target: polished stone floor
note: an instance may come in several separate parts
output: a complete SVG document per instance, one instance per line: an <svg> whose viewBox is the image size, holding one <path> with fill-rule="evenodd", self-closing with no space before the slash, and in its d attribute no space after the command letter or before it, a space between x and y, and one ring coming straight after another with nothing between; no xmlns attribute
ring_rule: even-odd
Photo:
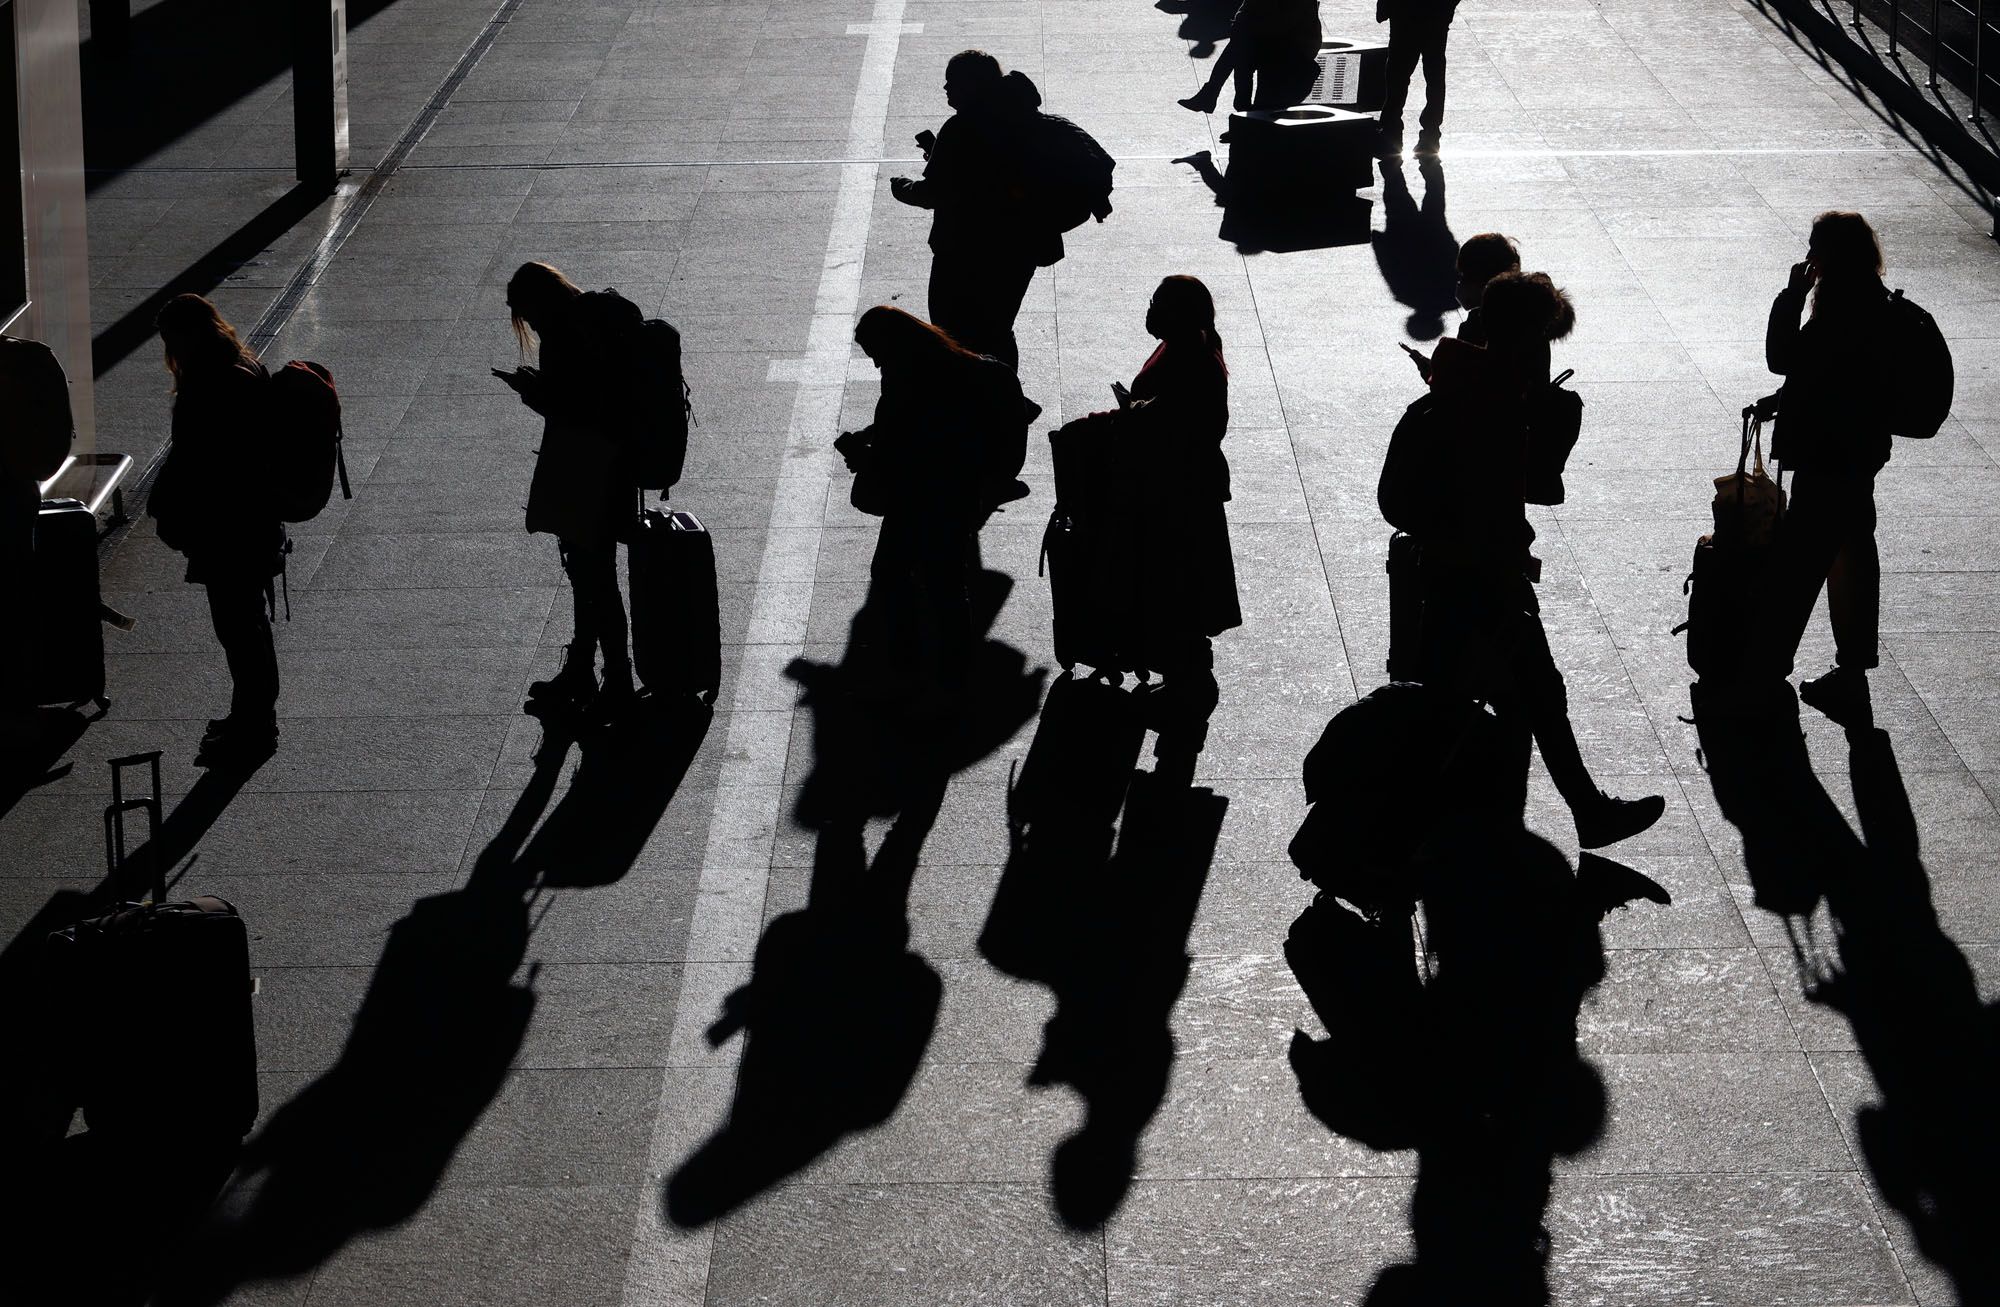
<svg viewBox="0 0 2000 1307"><path fill-rule="evenodd" d="M1451 111L1440 165L1389 169L1359 240L1274 254L1221 238L1225 214L1180 155L1212 148L1222 124L1174 106L1207 72L1178 15L1135 0L507 1L397 0L354 29L356 183L227 277L216 299L248 327L319 250L330 253L269 352L327 362L344 393L355 495L300 531L281 632L283 748L236 792L193 769L194 744L228 690L200 596L142 524L104 562L107 599L140 623L110 640L111 709L69 751L76 766L0 813L0 926L10 938L56 894L98 884L105 757L163 748L178 889L230 898L250 922L264 1122L259 1148L205 1231L226 1281L203 1299L248 1304L1362 1303L1386 1268L1410 1260L1418 1148L1337 1132L1307 1108L1287 1047L1324 1031L1282 949L1311 893L1285 855L1305 808L1298 766L1330 715L1384 681L1388 605L1373 485L1390 427L1419 384L1396 344L1437 334L1437 250L1497 228L1575 295L1581 325L1556 355L1588 405L1565 506L1539 512L1545 613L1586 755L1609 790L1666 795L1666 818L1610 854L1671 893L1605 918L1601 978L1575 1013L1576 1048L1605 1093L1595 1138L1546 1157L1547 1280L1555 1303L1858 1306L1979 1302L1977 1261L1936 1228L1993 1228L1984 1188L1912 1194L1897 1152L1954 1146L1902 1121L1958 1120L1929 1094L1994 1088L1916 1073L1883 1028L1926 1020L1989 1070L2000 955L2000 257L1982 199L1744 0L1469 0L1453 29ZM1186 964L1152 1014L1172 1052L1113 1211L1081 1215L1058 1200L1059 1147L1084 1121L1079 1095L1036 1074L1060 989L998 965L988 929L1009 857L1008 788L1037 731L1028 703L952 778L915 862L904 949L819 940L825 982L769 986L746 1035L718 1022L757 958L797 946L812 874L833 856L796 815L828 737L800 683L841 656L876 528L851 508L831 439L871 411L876 374L847 342L854 315L878 301L923 308L926 220L889 199L887 177L915 169L912 134L943 119L942 63L967 45L992 50L1118 156L1116 212L1036 278L1020 320L1023 387L1056 420L1101 407L1147 356L1142 305L1162 273L1195 273L1214 290L1231 368L1232 531L1247 621L1217 642L1221 694L1185 817L1220 821L1165 950ZM1689 714L1681 583L1746 401L1763 392L1762 321L1817 210L1861 208L1881 230L1894 284L1930 308L1955 346L1958 403L1937 439L1899 444L1879 483L1885 614L1874 702L1906 809L1930 982L1889 987L1914 1009L1864 1021L1839 997L1874 975L1829 900L1760 894L1742 816L1719 799ZM500 286L529 257L623 292L682 327L699 426L676 501L711 526L721 575L724 687L706 730L669 722L644 758L547 750L521 699L566 638L569 606L553 542L520 529L537 426L488 371L515 358ZM285 192L290 93L281 78L92 189L93 280L100 326L118 318ZM1021 655L995 704L1035 694L1052 673L1049 593L1035 566L1052 485L1038 440L1023 499L984 532L986 565L1013 578L992 638ZM737 1099L736 1129L782 1133L796 1152L726 1204L665 1200ZM1810 710L1802 718L1820 796L1856 848L1886 842L1866 812L1884 764ZM100 377L101 445L146 453L165 437L167 389L150 342ZM1143 874L1079 940L1109 968L1130 964L1124 933L1171 919ZM1537 763L1528 825L1573 861L1575 835ZM1431 1092L1474 1106L1502 1068L1441 1058ZM758 1120L738 1094L742 1066L809 1117ZM1366 0L1324 0L1329 36L1375 33ZM1821 615L1799 662L1816 672L1831 656ZM363 192L368 166L406 144L394 176ZM758 1054L789 1028L814 1055ZM341 206L368 205L335 249Z"/></svg>

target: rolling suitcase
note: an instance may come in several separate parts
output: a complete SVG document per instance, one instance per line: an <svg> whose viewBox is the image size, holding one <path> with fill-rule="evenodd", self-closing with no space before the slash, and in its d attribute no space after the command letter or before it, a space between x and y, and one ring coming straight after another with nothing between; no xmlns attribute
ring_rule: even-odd
<svg viewBox="0 0 2000 1307"><path fill-rule="evenodd" d="M1123 663L1110 614L1093 580L1098 568L1097 551L1089 533L1058 504L1051 516L1043 537L1038 572L1049 579L1053 612L1053 639L1056 661L1067 673L1080 664L1100 672L1123 672Z"/></svg>
<svg viewBox="0 0 2000 1307"><path fill-rule="evenodd" d="M105 674L95 515L81 502L71 499L43 500L34 526L32 611L35 615L29 649L30 701L39 704L80 704L89 700L105 706Z"/></svg>
<svg viewBox="0 0 2000 1307"><path fill-rule="evenodd" d="M1390 537L1385 565L1389 589L1389 648L1386 670L1391 682L1420 682L1423 678L1423 601L1421 571L1421 545L1414 536L1398 530Z"/></svg>
<svg viewBox="0 0 2000 1307"><path fill-rule="evenodd" d="M138 1142L172 1130L191 1138L233 1142L249 1132L257 1116L258 1092L246 925L232 904L209 895L175 903L160 902L162 868L151 866L152 901L125 903L107 914L80 921L47 937L45 978L67 1018L60 1023L63 1073L93 1135ZM112 760L114 800L106 810L107 848L115 885L127 871L123 821L126 811L145 810L158 833L158 758L157 752ZM150 764L155 790L146 798L125 799L121 777L123 767Z"/></svg>
<svg viewBox="0 0 2000 1307"><path fill-rule="evenodd" d="M698 518L685 511L642 511L628 544L633 656L638 677L653 694L693 694L712 706L720 687L719 598L712 538Z"/></svg>

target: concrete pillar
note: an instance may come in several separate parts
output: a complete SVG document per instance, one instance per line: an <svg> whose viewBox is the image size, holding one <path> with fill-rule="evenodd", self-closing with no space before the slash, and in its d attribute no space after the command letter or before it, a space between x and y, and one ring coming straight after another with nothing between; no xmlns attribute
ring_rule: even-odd
<svg viewBox="0 0 2000 1307"><path fill-rule="evenodd" d="M346 0L291 0L294 53L294 107L296 174L302 184L331 190L348 165L349 147Z"/></svg>

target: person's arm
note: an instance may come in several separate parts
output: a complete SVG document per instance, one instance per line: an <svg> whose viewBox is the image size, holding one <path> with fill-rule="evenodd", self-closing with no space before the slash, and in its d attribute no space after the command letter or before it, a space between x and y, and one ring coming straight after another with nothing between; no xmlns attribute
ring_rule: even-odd
<svg viewBox="0 0 2000 1307"><path fill-rule="evenodd" d="M927 160L922 176L918 178L899 176L890 178L891 196L900 202L923 209L934 209L954 188L962 130L955 115L944 123L929 146Z"/></svg>
<svg viewBox="0 0 2000 1307"><path fill-rule="evenodd" d="M1813 274L1807 263L1803 262L1793 266L1787 286L1774 298L1768 319L1765 346L1768 371L1778 375L1789 375L1796 366L1802 315L1807 297L1813 284Z"/></svg>

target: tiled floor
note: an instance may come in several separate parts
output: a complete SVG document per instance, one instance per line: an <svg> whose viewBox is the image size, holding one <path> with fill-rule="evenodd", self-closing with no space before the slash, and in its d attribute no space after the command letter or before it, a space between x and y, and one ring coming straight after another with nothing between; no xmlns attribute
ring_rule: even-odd
<svg viewBox="0 0 2000 1307"><path fill-rule="evenodd" d="M1816 1306L1983 1302L1972 1257L1905 1215L1943 1203L1943 1223L1992 1228L1986 1192L1899 1189L1895 1122L1975 1120L1934 1096L1962 1085L1879 1012L1825 1002L1825 977L1800 970L1787 920L1773 912L1745 819L1704 772L1683 651L1680 584L1739 410L1769 386L1760 335L1818 209L1860 207L1878 224L1892 283L1926 304L1953 339L1956 411L1936 440L1903 443L1881 478L1884 666L1874 679L1935 914L1916 981L1885 983L1855 923L1821 904L1805 966L1871 981L1965 1041L1957 1066L1989 1070L2000 978L2000 258L1980 203L1752 6L1727 0L1470 0L1452 42L1452 111L1440 168L1402 179L1422 210L1377 192L1373 241L1290 253L1246 253L1217 235L1224 213L1175 157L1216 143L1217 122L1173 107L1203 75L1177 18L1134 0L523 0L284 327L272 353L323 359L346 396L354 498L302 530L282 633L284 748L237 795L204 784L190 763L202 723L227 695L199 596L142 526L105 563L107 598L141 625L112 639L110 715L81 736L73 770L0 814L0 925L11 936L49 899L95 885L105 757L164 748L183 889L220 893L251 926L265 1113L260 1154L209 1225L221 1285L194 1296L237 1304L1361 1303L1385 1269L1418 1255L1410 1196L1436 1158L1329 1130L1306 1108L1287 1051L1295 1029L1324 1033L1282 952L1310 895L1285 859L1304 809L1298 765L1329 716L1386 678L1385 536L1372 483L1394 418L1418 389L1396 345L1418 305L1398 302L1396 251L1497 228L1576 295L1581 324L1557 362L1587 400L1569 504L1536 513L1547 568L1541 593L1580 734L1606 788L1667 796L1665 819L1612 852L1672 892L1601 926L1604 978L1581 1001L1576 1048L1604 1087L1595 1141L1553 1155L1545 1205L1554 1302ZM911 135L943 115L943 61L974 44L1025 72L1119 157L1115 214L1036 278L1021 319L1022 378L1049 423L1105 404L1148 347L1141 308L1158 276L1192 272L1213 289L1229 347L1231 516L1247 624L1217 642L1222 698L1195 780L1214 794L1217 849L1179 939L1169 1070L1108 1220L1066 1223L1050 1188L1060 1144L1083 1123L1079 1098L1032 1082L1058 992L1001 970L980 949L1008 858L1009 775L1036 734L1023 708L1006 743L962 768L925 840L908 903L908 951L857 962L800 910L825 854L793 815L822 747L790 663L838 659L865 584L873 523L849 508L829 440L871 408L874 370L847 346L854 313L892 298L921 312L924 217L889 200L886 177L914 169ZM678 500L710 525L723 590L724 684L713 722L643 758L572 751L559 769L517 707L568 630L554 542L521 532L531 417L487 375L514 356L499 288L525 258L549 258L588 286L611 284L682 326L699 425ZM278 82L91 194L99 317L109 322L283 191L286 88ZM354 31L358 165L381 158L493 15L491 0L397 0ZM720 1216L668 1203L673 1180L726 1120L761 1032L704 1037L759 953L827 964L777 985L778 1027L805 1031L817 1055L746 1072L734 1126L798 1145ZM985 532L987 565L1014 578L993 637L1025 655L1017 692L1051 663L1048 592L1035 564L1050 492L1046 448L1031 455L1034 494ZM166 397L151 345L100 378L105 447L147 449L165 432ZM1866 833L1882 769L1807 712L1809 756L1850 845ZM325 205L217 297L249 323L331 226ZM1439 1060L1432 1092L1474 1109L1498 1068ZM1573 858L1567 814L1537 770L1529 824ZM1372 6L1324 0L1328 35L1369 36ZM1108 917L1093 943L1108 970L1146 963ZM1800 666L1830 653L1822 617Z"/></svg>

